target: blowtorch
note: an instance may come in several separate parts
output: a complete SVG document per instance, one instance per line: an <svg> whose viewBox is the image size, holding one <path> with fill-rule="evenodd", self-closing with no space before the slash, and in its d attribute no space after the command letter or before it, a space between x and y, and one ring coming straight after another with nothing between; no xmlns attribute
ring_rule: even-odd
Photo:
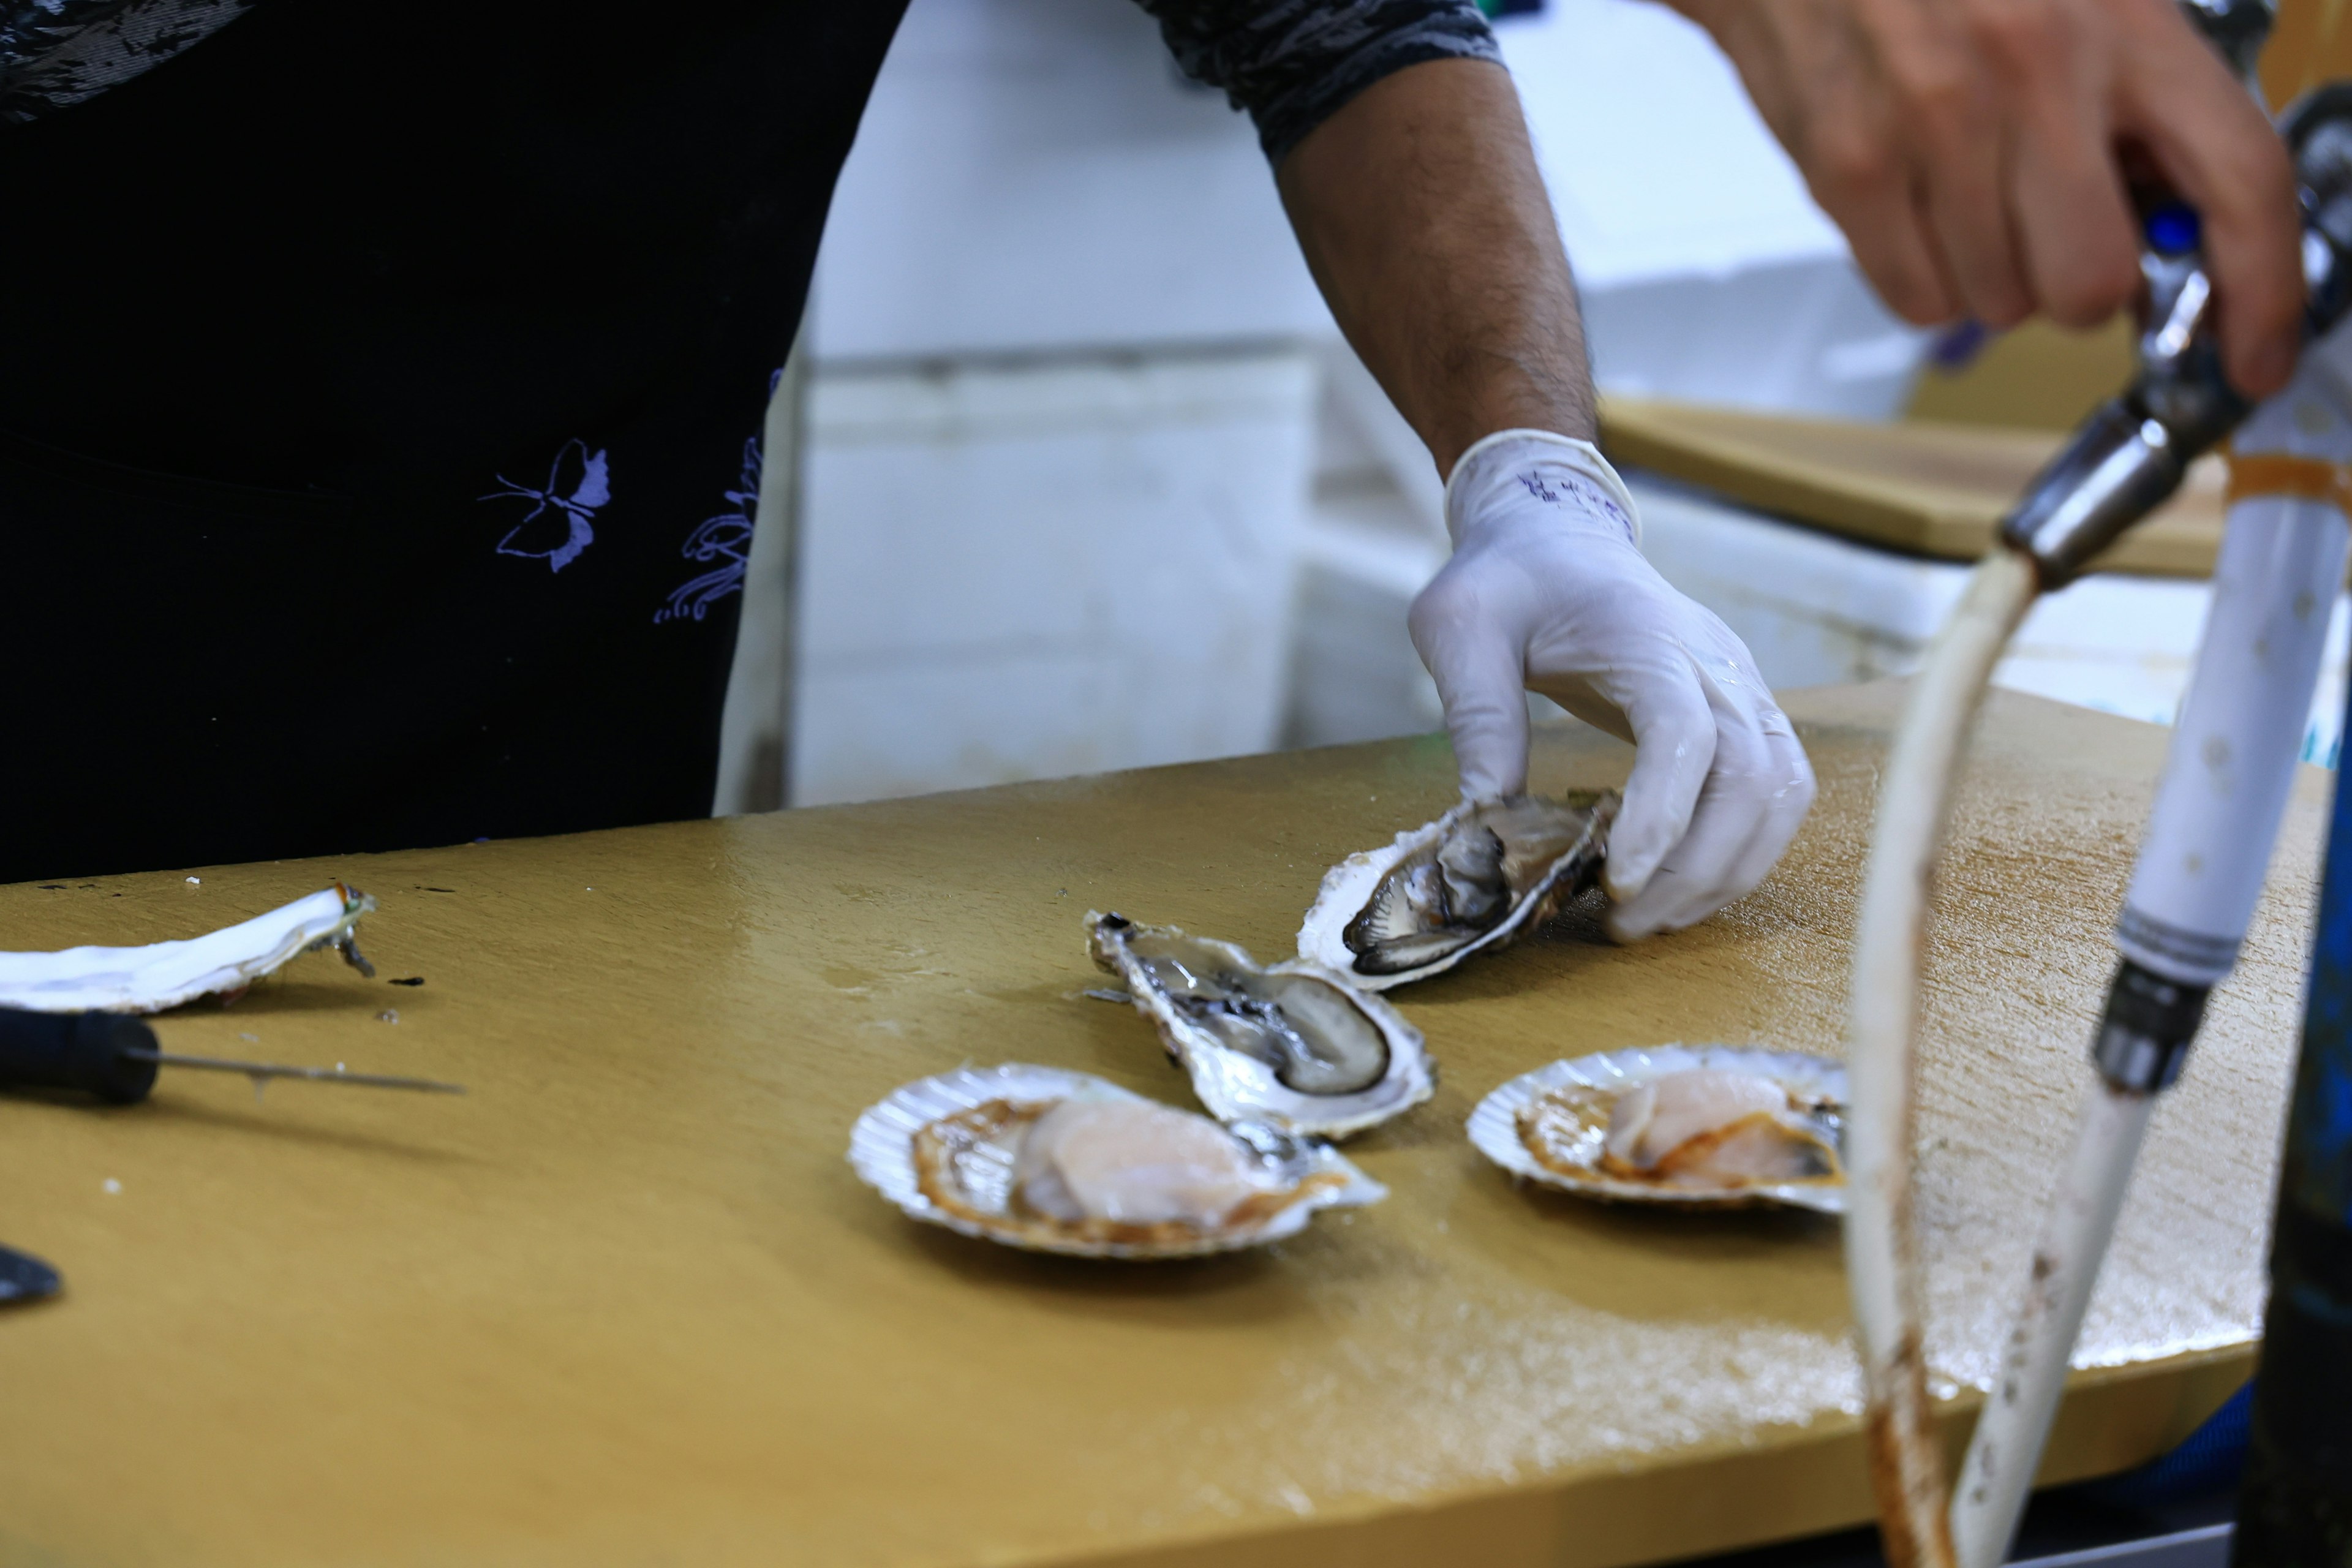
<svg viewBox="0 0 2352 1568"><path fill-rule="evenodd" d="M2144 216L2147 310L2133 384L2086 419L2014 508L1916 683L1884 778L1857 936L1848 1033L1853 1091L1847 1257L1869 1396L1874 1472L1891 1563L1995 1568L2008 1552L2060 1396L2071 1352L2154 1100L2179 1076L2210 989L2229 973L2250 923L2299 759L2333 609L2352 545L2352 327L2336 330L2352 305L2352 84L2307 94L2279 119L2301 188L2308 348L2288 388L2253 406L2223 379L2214 333L2215 302L2193 212L2160 204ZM2095 1072L2011 1337L1948 1504L1928 1405L1910 1187L1911 1065L1927 890L1969 721L2002 649L2036 595L2062 588L2179 488L2190 461L2231 438L2231 505L2201 646L2116 931L2121 955L2091 1051ZM2352 1513L2352 817L2339 788L2319 953L2273 1246L2272 1301L2236 1561L2266 1565L2343 1561ZM2268 7L2215 0L2186 8L2242 71L2261 45Z"/></svg>

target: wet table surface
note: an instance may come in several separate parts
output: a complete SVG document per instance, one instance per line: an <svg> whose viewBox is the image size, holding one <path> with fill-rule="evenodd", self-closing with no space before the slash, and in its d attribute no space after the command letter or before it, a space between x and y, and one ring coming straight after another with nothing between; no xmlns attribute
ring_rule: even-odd
<svg viewBox="0 0 2352 1568"><path fill-rule="evenodd" d="M1181 1104L1187 1090L1131 1010L1087 999L1081 917L1091 905L1228 937L1279 956L1327 865L1444 807L1452 767L1441 740L1407 741L850 807L438 850L0 888L0 948L162 940L230 922L344 876L382 900L361 931L380 979L310 955L229 1008L205 1003L158 1021L166 1048L460 1079L471 1096L446 1100L169 1074L150 1104L121 1110L0 1097L0 1239L53 1260L67 1294L0 1319L0 1564L641 1563L983 1564L1633 1564L1833 1527L1868 1516L1835 1225L1803 1214L1649 1215L1513 1188L1462 1136L1476 1097L1543 1060L1627 1045L1722 1039L1834 1054L1858 870L1893 688L1792 695L1823 789L1792 855L1761 889L1706 927L1627 950L1604 944L1588 906L1511 951L1396 995L1444 1067L1437 1100L1349 1145L1393 1196L1265 1253L1145 1268L1029 1257L908 1222L857 1183L842 1157L854 1117L899 1081L974 1061L1077 1067ZM1920 1159L1935 1372L1963 1415L1987 1374L2080 1089L2116 910L2164 733L2031 699L1995 696L1959 807L1933 938ZM2327 781L2300 786L2257 928L2179 1089L2160 1110L2087 1329L2046 1475L2068 1478L2131 1465L2174 1443L2246 1375L2259 1326L2264 1233ZM1615 782L1630 753L1590 730L1539 732L1539 787Z"/></svg>

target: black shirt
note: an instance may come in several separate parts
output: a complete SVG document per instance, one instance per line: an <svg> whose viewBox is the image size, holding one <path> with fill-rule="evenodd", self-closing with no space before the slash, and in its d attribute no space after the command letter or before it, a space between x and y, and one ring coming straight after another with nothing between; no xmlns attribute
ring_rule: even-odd
<svg viewBox="0 0 2352 1568"><path fill-rule="evenodd" d="M671 7L499 0L442 13L362 0L67 0L39 16L191 14L199 22L108 67L93 30L42 62L24 0L0 0L0 637L12 765L0 771L0 880L574 830L706 813L769 392L799 317L830 192L905 1L704 0ZM1415 59L1492 52L1468 0L1151 0L1181 58L1250 106L1275 156L1369 80Z"/></svg>

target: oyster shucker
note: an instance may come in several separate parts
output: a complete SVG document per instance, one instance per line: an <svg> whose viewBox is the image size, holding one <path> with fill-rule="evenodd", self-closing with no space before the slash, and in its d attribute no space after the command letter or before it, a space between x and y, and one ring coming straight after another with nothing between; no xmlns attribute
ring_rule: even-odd
<svg viewBox="0 0 2352 1568"><path fill-rule="evenodd" d="M1885 777L1857 941L1849 1037L1853 1079L1847 1257L1873 1409L1874 1472L1892 1562L1993 1568L2006 1557L2061 1393L2072 1349L2154 1100L2179 1078L2211 988L2228 976L2247 931L2292 785L2352 532L2352 83L2312 91L2280 117L2301 190L2309 345L2286 389L2256 404L2231 389L2214 341L2215 295L2194 212L2168 203L2145 215L2147 309L2133 384L2087 418L2011 512L1916 682ZM2063 587L2177 489L2189 462L2230 437L2231 501L2208 622L2115 936L2121 956L2091 1052L2096 1072L2005 1355L1949 1500L1928 1422L1909 1191L1909 1068L1925 886L1971 711L2008 637L2036 595ZM2321 1560L2316 1544L2352 1516L2352 1411L2340 1395L2352 1362L2352 1059L2337 974L2352 969L2352 921L2325 913L2273 1254L2273 1284L2235 1560L2263 1564ZM2266 7L2208 6L2216 42L2250 65ZM2340 790L2323 908L2352 896L2352 842Z"/></svg>

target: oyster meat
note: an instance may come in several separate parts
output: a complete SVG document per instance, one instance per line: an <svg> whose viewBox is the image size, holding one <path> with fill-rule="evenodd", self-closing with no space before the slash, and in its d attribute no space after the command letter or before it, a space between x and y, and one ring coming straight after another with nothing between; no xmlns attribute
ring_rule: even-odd
<svg viewBox="0 0 2352 1568"><path fill-rule="evenodd" d="M985 1069L965 1068L905 1085L859 1117L849 1156L859 1175L913 1218L1025 1249L1100 1258L1145 1259L1189 1257L1264 1244L1297 1233L1318 1208L1377 1203L1386 1192L1327 1144L1252 1122L1223 1128L1205 1117L1153 1102L1088 1075L1015 1063Z"/></svg>
<svg viewBox="0 0 2352 1568"><path fill-rule="evenodd" d="M1563 901L1597 882L1620 796L1610 791L1557 801L1525 795L1460 805L1433 823L1400 835L1390 846L1351 856L1328 874L1299 932L1299 957L1344 973L1355 985L1379 990L1440 973L1480 949L1503 945L1542 922Z"/></svg>
<svg viewBox="0 0 2352 1568"><path fill-rule="evenodd" d="M1434 1094L1433 1072L1421 1035L1388 1005L1318 965L1291 960L1263 967L1234 943L1192 936L1175 928L1142 926L1116 914L1088 913L1089 950L1099 966L1123 979L1135 1007L1152 1021L1170 1054L1186 1069L1202 1103L1221 1122L1262 1121L1293 1132L1340 1137L1390 1119Z"/></svg>

